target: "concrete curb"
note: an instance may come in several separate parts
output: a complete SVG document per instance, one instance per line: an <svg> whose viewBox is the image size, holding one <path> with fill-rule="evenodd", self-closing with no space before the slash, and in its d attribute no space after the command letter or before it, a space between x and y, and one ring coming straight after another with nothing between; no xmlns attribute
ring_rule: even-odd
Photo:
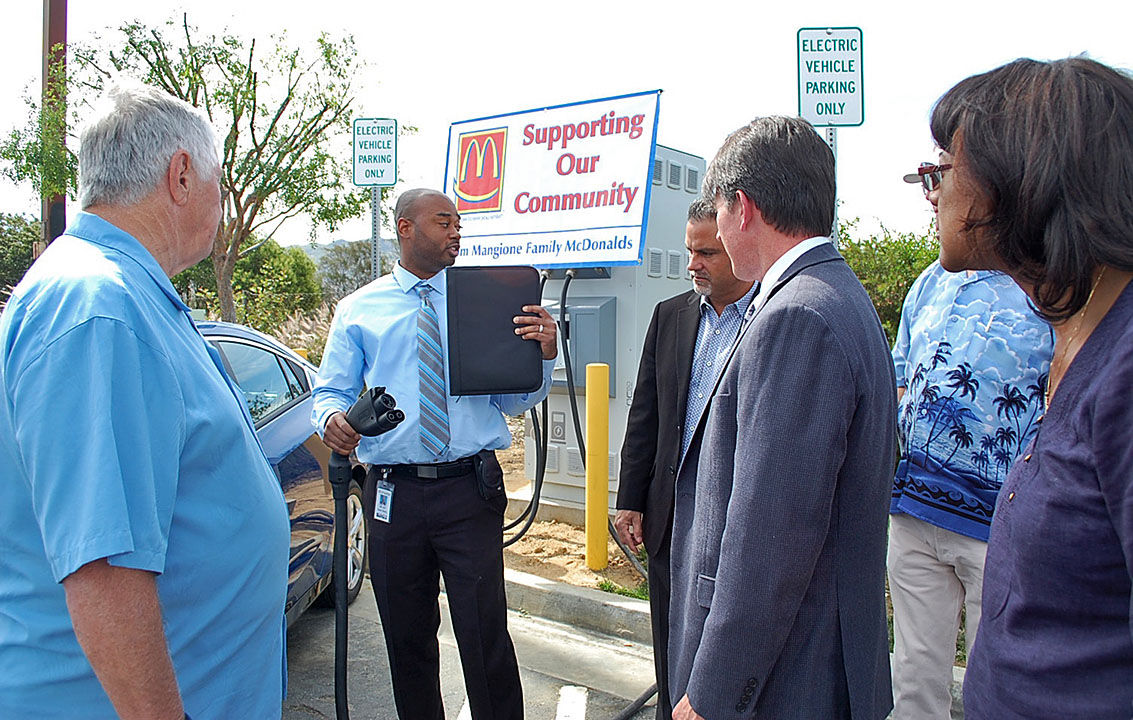
<svg viewBox="0 0 1133 720"><path fill-rule="evenodd" d="M648 602L593 589L579 587L510 569L505 569L505 586L509 608L553 621L651 646L652 635Z"/></svg>
<svg viewBox="0 0 1133 720"><path fill-rule="evenodd" d="M579 587L511 569L505 569L505 585L509 608L548 620L626 640L650 647L652 643L649 603L643 600L625 597L594 589ZM951 720L963 720L962 689L966 668L953 666L951 692L953 699Z"/></svg>

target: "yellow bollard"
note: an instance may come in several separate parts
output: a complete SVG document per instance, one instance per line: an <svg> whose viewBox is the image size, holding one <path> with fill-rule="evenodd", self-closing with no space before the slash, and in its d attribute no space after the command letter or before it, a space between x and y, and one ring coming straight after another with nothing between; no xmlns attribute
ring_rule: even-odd
<svg viewBox="0 0 1133 720"><path fill-rule="evenodd" d="M608 562L607 539L608 532L609 416L609 365L602 363L591 363L586 366L586 499L585 518L586 540L586 564L592 570L606 569Z"/></svg>

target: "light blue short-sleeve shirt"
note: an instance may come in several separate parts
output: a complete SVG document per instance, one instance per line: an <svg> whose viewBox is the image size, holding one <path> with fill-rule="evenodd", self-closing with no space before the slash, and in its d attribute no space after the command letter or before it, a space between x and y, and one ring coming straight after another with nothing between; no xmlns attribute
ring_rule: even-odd
<svg viewBox="0 0 1133 720"><path fill-rule="evenodd" d="M111 565L155 572L168 645L187 713L199 718L279 718L284 684L284 607L290 530L280 486L259 444L242 396L196 329L160 266L137 240L93 214L81 213L64 236L54 241L15 290L0 318L0 526L5 534L0 575L0 717L108 718L116 715L74 636L61 581L83 565L105 557Z"/></svg>

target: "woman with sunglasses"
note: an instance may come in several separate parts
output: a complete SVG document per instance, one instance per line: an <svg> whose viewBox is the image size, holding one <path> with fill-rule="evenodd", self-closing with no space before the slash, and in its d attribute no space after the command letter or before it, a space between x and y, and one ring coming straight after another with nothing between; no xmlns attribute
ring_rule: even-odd
<svg viewBox="0 0 1133 720"><path fill-rule="evenodd" d="M943 266L949 270L998 269L1014 279L1055 329L1055 344L1039 431L1002 486L992 525L984 575L981 625L969 662L964 689L965 713L969 720L1024 718L1130 718L1133 714L1133 618L1130 601L1133 572L1133 284L1133 78L1084 57L1048 62L1021 60L959 82L938 101L931 118L932 136L942 151L938 167L923 167L919 174L937 214Z"/></svg>

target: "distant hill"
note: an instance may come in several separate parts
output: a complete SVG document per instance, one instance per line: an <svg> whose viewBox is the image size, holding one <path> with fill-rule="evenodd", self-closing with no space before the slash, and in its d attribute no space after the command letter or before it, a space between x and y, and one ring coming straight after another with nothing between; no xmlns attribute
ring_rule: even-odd
<svg viewBox="0 0 1133 720"><path fill-rule="evenodd" d="M307 243L299 246L303 251L317 266L328 248L333 246L351 242L344 239L340 239L329 243Z"/></svg>
<svg viewBox="0 0 1133 720"><path fill-rule="evenodd" d="M353 240L339 239L329 243L307 243L299 246L308 257L318 266L322 257L330 247L353 242L369 242L369 238L359 240ZM383 237L382 241L385 246L385 253L395 253L391 240Z"/></svg>

